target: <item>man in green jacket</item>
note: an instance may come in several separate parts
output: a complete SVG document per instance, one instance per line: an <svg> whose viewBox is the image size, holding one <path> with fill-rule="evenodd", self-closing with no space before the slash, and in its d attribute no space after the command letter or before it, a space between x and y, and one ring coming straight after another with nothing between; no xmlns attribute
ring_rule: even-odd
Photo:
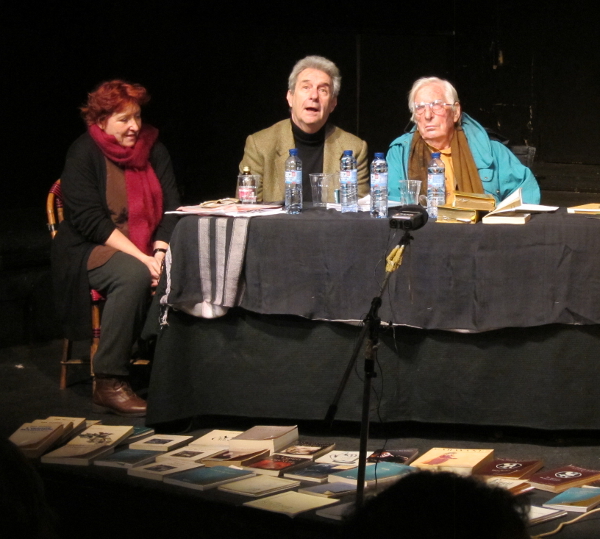
<svg viewBox="0 0 600 539"><path fill-rule="evenodd" d="M462 111L456 90L448 81L434 77L420 78L414 83L409 95L408 104L415 127L412 131L401 136L391 143L387 156L389 168L389 194L391 200L399 200L399 181L413 179L422 181L421 189L424 194L427 189L427 166L433 152L440 152L445 165L447 201L451 199L455 191L490 194L499 202L521 187L523 203L540 204L540 188L530 169L524 166L508 148L498 141L491 140L484 128L472 118Z"/></svg>
<svg viewBox="0 0 600 539"><path fill-rule="evenodd" d="M327 122L336 105L341 83L340 71L333 62L321 56L309 56L297 62L289 76L287 98L292 118L279 122L268 128L248 136L239 170L248 165L252 174L262 174L262 181L257 194L258 201L271 202L284 200L284 184L285 162L291 148L296 148L303 163L303 200L312 201L309 173L333 173L339 171L339 163L344 150L352 150L358 166L358 182L359 198L369 193L367 142Z"/></svg>

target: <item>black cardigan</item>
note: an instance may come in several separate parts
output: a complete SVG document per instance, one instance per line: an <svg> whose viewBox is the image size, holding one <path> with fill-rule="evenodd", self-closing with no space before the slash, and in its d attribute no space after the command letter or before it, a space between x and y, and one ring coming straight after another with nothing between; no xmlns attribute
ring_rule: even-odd
<svg viewBox="0 0 600 539"><path fill-rule="evenodd" d="M55 306L66 337L73 340L82 340L91 337L91 304L87 271L87 260L93 248L97 245L105 243L116 227L111 219L106 199L106 164L104 156L89 134L85 133L76 140L69 149L61 179L65 208L65 219L60 225L52 246L51 256ZM169 154L163 144L158 141L151 150L150 162L162 186L164 211L176 209L180 204L179 196ZM168 242L178 216L166 215L162 220L152 239Z"/></svg>

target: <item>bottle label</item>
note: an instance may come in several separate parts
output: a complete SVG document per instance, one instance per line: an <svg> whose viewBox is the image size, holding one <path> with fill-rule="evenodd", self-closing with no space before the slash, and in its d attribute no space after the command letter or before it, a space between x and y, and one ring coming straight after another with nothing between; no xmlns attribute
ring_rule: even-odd
<svg viewBox="0 0 600 539"><path fill-rule="evenodd" d="M341 184L352 183L357 183L357 173L356 169L352 169L354 170L344 170L340 171L340 182Z"/></svg>
<svg viewBox="0 0 600 539"><path fill-rule="evenodd" d="M442 173L429 173L428 176L428 185L433 187L434 186L437 188L445 186L445 175Z"/></svg>
<svg viewBox="0 0 600 539"><path fill-rule="evenodd" d="M387 188L388 182L388 173L371 173L371 186L381 189Z"/></svg>
<svg viewBox="0 0 600 539"><path fill-rule="evenodd" d="M296 171L292 170L290 171L285 171L285 183L288 184L301 184L302 182L302 172L300 171Z"/></svg>

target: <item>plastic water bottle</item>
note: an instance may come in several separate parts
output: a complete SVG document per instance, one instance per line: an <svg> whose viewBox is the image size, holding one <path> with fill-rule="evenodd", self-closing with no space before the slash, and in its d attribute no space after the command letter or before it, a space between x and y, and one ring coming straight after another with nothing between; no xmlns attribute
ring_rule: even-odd
<svg viewBox="0 0 600 539"><path fill-rule="evenodd" d="M370 171L370 196L371 200L370 213L372 217L379 218L385 218L388 214L388 165L385 159L384 153L375 153L375 159L372 161Z"/></svg>
<svg viewBox="0 0 600 539"><path fill-rule="evenodd" d="M428 165L427 184L427 211L430 218L437 219L438 213L438 206L445 204L446 200L445 183L445 167L439 152L433 152L431 160Z"/></svg>
<svg viewBox="0 0 600 539"><path fill-rule="evenodd" d="M354 159L352 150L344 150L340 163L340 192L341 212L358 212L358 197L357 174L357 167L356 160Z"/></svg>
<svg viewBox="0 0 600 539"><path fill-rule="evenodd" d="M303 200L302 195L302 162L298 156L298 149L290 149L288 158L285 163L285 209L288 214L297 214L301 213Z"/></svg>

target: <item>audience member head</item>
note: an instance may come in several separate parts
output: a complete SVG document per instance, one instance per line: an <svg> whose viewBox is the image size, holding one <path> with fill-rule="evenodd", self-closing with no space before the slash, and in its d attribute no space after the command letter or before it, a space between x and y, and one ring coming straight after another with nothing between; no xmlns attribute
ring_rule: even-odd
<svg viewBox="0 0 600 539"><path fill-rule="evenodd" d="M44 539L54 539L58 537L55 530L55 517L46 502L42 480L31 464L13 443L4 438L0 437L0 521L2 525L2 531L0 535L5 539L17 538Z"/></svg>
<svg viewBox="0 0 600 539"><path fill-rule="evenodd" d="M435 77L426 77L416 80L409 93L408 101L409 109L412 114L411 119L416 125L421 136L429 145L441 150L449 147L456 127L460 123L461 109L456 90L448 81Z"/></svg>
<svg viewBox="0 0 600 539"><path fill-rule="evenodd" d="M444 472L423 471L409 474L364 504L349 522L348 536L353 538L368 537L376 539L438 539L442 538L471 539L529 539L526 522L527 500L515 497L506 490L489 486L477 479Z"/></svg>
<svg viewBox="0 0 600 539"><path fill-rule="evenodd" d="M291 110L292 121L301 129L307 133L315 133L324 126L337 104L337 96L340 90L341 78L339 71L335 64L326 58L319 56L307 56L296 63L288 79L288 85L287 100Z"/></svg>

